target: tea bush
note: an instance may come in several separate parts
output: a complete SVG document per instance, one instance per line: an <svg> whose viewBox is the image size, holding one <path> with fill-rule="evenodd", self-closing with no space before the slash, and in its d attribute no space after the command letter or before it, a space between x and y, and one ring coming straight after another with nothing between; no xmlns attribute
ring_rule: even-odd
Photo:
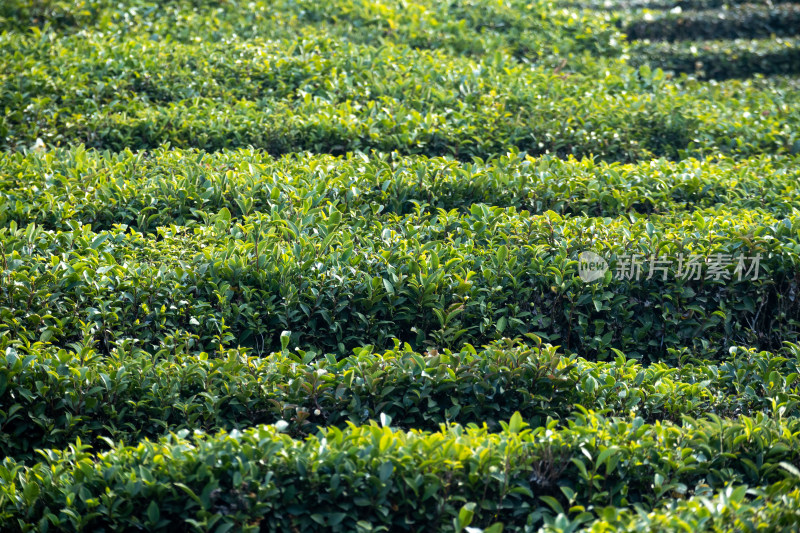
<svg viewBox="0 0 800 533"><path fill-rule="evenodd" d="M0 336L66 345L89 336L106 353L114 341L132 337L142 347L156 346L165 333L179 329L198 335L202 349L225 345L231 340L261 350L276 349L280 332L290 330L297 346L343 354L356 345L386 346L394 336L418 349L425 346L450 347L467 341L477 345L500 337L534 333L569 350L604 358L612 347L651 361L665 356L668 348L690 347L712 356L734 342L770 348L795 334L798 322L797 282L793 273L797 263L797 220L742 210L734 220L727 210L676 216L599 219L561 216L551 212L540 215L474 204L469 213L437 211L378 220L340 211L336 206L312 208L307 204L298 208L275 209L235 222L224 208L208 226L162 228L156 237L119 229L97 233L73 223L73 231L49 232L32 225L1 230L3 278L7 281L0 294L3 322ZM612 279L612 270L601 283L587 284L578 277L577 256L588 249L607 257L613 271L632 253L642 262L640 279ZM656 272L647 265L655 253L661 258L700 257L709 264L718 256L731 259L714 278L693 280L674 272ZM758 268L743 280L734 257L750 262L759 254Z"/></svg>
<svg viewBox="0 0 800 533"><path fill-rule="evenodd" d="M164 529L177 522L196 527L234 527L248 530L324 526L338 530L375 528L412 529L419 523L434 524L437 529L458 529L467 523L485 526L499 521L512 527L533 526L568 507L585 521L609 505L624 508L656 505L698 486L722 488L729 483L759 482L768 485L791 477L800 456L797 422L777 422L761 417L724 421L718 418L687 420L682 428L668 424L645 424L641 418L607 419L589 412L576 416L563 428L554 421L531 431L517 412L498 434L477 426L444 428L434 433L404 432L376 424L330 428L299 442L280 432L281 424L207 436L182 431L157 442L144 441L133 447L115 445L111 451L94 455L80 442L63 451L47 451L44 462L28 468L6 459L0 469L4 481L0 512L6 524L21 530L50 527L75 529L110 527Z"/></svg>
<svg viewBox="0 0 800 533"><path fill-rule="evenodd" d="M632 165L607 164L587 158L580 160L545 157L534 159L517 152L464 166L445 158L384 156L339 158L301 154L275 158L254 150L210 154L193 150L159 149L149 154L127 152L107 154L77 148L72 150L0 156L0 222L33 223L48 229L68 230L70 220L91 226L94 230L109 230L121 223L144 233L154 233L159 226L204 224L224 207L235 220L255 212L301 206L324 207L329 202L341 204L343 209L368 210L405 215L414 213L422 203L429 209L468 211L474 203L525 210L538 215L550 210L560 214L615 217L628 213L671 213L726 206L751 210L763 209L778 216L791 215L800 205L793 183L798 179L797 157L778 158L763 156L741 159L650 161Z"/></svg>
<svg viewBox="0 0 800 533"><path fill-rule="evenodd" d="M592 362L575 356L565 357L550 346L515 346L507 341L478 352L470 344L459 352L414 352L407 346L375 355L369 347L341 360L308 352L282 352L259 358L239 349L212 354L192 352L187 339L176 339L153 355L124 345L105 358L85 345L77 352L41 347L7 347L0 375L2 406L0 424L4 429L2 446L11 457L32 459L33 448L63 448L76 439L95 446L105 446L102 437L130 443L183 429L241 429L261 423L288 422L292 435L307 435L322 427L364 423L388 414L399 428L435 429L444 422L487 424L491 430L518 411L536 427L549 419L567 420L575 409L586 408L621 416L634 412L648 422L704 413L731 416L780 408L785 416L796 416L798 396L796 345L784 355L733 348L729 357L720 362L689 360L682 354L679 369L660 362L646 367L621 354L612 362Z"/></svg>
<svg viewBox="0 0 800 533"><path fill-rule="evenodd" d="M645 44L636 46L634 54L636 64L656 65L666 71L691 74L699 78L708 79L747 78L756 74L769 75L800 73L800 47L794 39L780 40L759 40L717 41Z"/></svg>
<svg viewBox="0 0 800 533"><path fill-rule="evenodd" d="M302 150L340 155L350 151L398 151L405 154L451 155L459 159L486 158L514 147L532 154L593 155L611 161L629 161L658 156L677 158L684 152L698 155L719 151L750 155L761 153L798 153L796 111L780 117L760 115L756 124L741 124L739 111L745 98L760 99L759 110L792 103L797 93L740 88L704 97L664 78L663 72L631 68L615 58L621 51L608 52L609 59L589 58L584 51L543 56L532 69L530 61L520 61L508 47L494 47L495 53L466 57L443 49L414 47L403 43L376 44L344 41L323 31L311 30L301 38L184 42L136 34L123 41L113 31L60 36L47 28L27 35L12 31L0 35L6 68L0 76L0 106L7 109L0 131L5 147L17 150L32 146L39 137L47 145L84 143L87 147L116 150L155 148L162 144L211 150L253 146L277 155ZM737 142L731 143L727 134L712 131L721 125L736 128ZM611 40L623 42L621 33Z"/></svg>
<svg viewBox="0 0 800 533"><path fill-rule="evenodd" d="M800 30L800 7L793 3L780 3L775 6L737 5L727 10L699 11L689 11L677 14L661 14L648 20L635 21L626 26L624 31L629 38L637 40L644 39L673 41L707 39L711 40L768 37L772 36L785 37L796 36Z"/></svg>
<svg viewBox="0 0 800 533"><path fill-rule="evenodd" d="M800 195L800 93L797 1L689 0L417 0L174 0L7 0L0 5L0 456L0 531L366 531L543 532L797 530L800 468Z"/></svg>

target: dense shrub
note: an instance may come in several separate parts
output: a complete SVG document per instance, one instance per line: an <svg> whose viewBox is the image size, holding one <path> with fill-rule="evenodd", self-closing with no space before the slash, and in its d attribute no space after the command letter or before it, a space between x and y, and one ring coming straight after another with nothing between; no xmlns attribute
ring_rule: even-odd
<svg viewBox="0 0 800 533"><path fill-rule="evenodd" d="M403 432L377 425L329 428L300 442L278 432L280 426L260 426L244 431L191 437L186 430L156 443L144 441L133 447L116 446L109 452L93 455L80 443L62 452L48 451L44 462L27 469L6 458L0 470L3 481L0 518L8 530L103 528L147 529L229 527L253 530L327 527L336 530L387 528L394 530L416 529L423 523L441 530L460 529L467 522L481 527L499 521L513 529L542 524L542 519L566 508L589 519L608 505L623 508L658 505L701 487L722 488L728 483L776 483L793 475L800 457L797 421L775 421L760 417L725 421L718 418L686 420L681 428L668 423L649 425L640 418L608 419L586 412L560 428L555 421L530 431L519 414L512 416L502 432L490 434L485 428L454 426L435 433Z"/></svg>
<svg viewBox="0 0 800 533"><path fill-rule="evenodd" d="M630 22L623 31L632 40L646 39L671 41L709 39L710 40L754 38L775 36L788 37L797 35L800 30L800 6L793 3L787 3L774 6L740 5L727 10L689 11L676 14L663 14Z"/></svg>
<svg viewBox="0 0 800 533"><path fill-rule="evenodd" d="M703 79L747 78L755 75L800 74L800 46L796 40L758 40L752 41L738 40L736 41L721 41L645 44L634 47L634 64L649 64L671 72L691 74Z"/></svg>
<svg viewBox="0 0 800 533"><path fill-rule="evenodd" d="M304 435L326 426L345 427L347 423L361 424L389 414L397 427L435 430L444 422L487 424L491 430L499 429L498 423L519 411L535 428L546 423L548 417L566 421L579 406L620 416L635 413L648 422L709 413L726 416L780 409L784 416L794 416L798 413L797 346L783 356L737 348L723 362L689 361L689 354L676 354L680 368L661 363L644 366L619 354L613 362L592 362L575 356L565 357L549 346L515 346L508 341L477 351L469 345L459 352L414 352L406 347L375 355L368 347L340 360L307 352L284 352L258 358L239 349L210 354L191 352L189 339L167 339L163 348L154 354L119 347L107 358L84 346L77 352L41 347L8 347L0 367L0 447L8 457L31 460L35 448L64 448L79 438L83 443L104 447L101 437L132 443L183 429L242 429L261 423L288 422L291 434Z"/></svg>
<svg viewBox="0 0 800 533"><path fill-rule="evenodd" d="M246 41L181 43L135 34L124 40L102 32L60 36L49 29L29 35L12 32L0 35L6 69L0 75L0 107L7 109L0 125L0 137L6 149L23 150L42 140L46 146L83 143L88 147L116 150L154 148L163 144L212 150L252 146L277 154L306 150L340 155L350 151L397 151L405 154L450 155L465 161L500 154L514 147L532 154L595 156L612 162L722 152L742 154L798 152L795 111L782 116L755 114L755 119L741 123L739 110L747 99L759 100L758 110L793 105L797 92L774 87L767 90L744 86L718 87L709 95L666 80L662 72L630 68L620 61L567 53L543 58L536 69L503 47L491 55L463 56L439 49L419 49L400 43L351 42L317 29L298 36ZM735 129L736 143L728 135L721 128Z"/></svg>
<svg viewBox="0 0 800 533"><path fill-rule="evenodd" d="M417 0L79 0L7 0L0 5L0 478L0 530L5 531L481 531L749 531L798 529L800 325L800 78L796 77L800 7L794 1L690 0Z"/></svg>
<svg viewBox="0 0 800 533"><path fill-rule="evenodd" d="M71 221L89 225L95 230L110 230L120 223L144 233L154 233L159 226L204 224L224 207L236 219L253 213L300 206L323 207L329 202L342 204L344 209L375 213L407 215L421 208L468 211L477 202L540 214L551 210L562 215L607 216L614 217L629 213L675 213L721 207L765 210L777 216L787 216L800 207L800 197L793 185L800 176L799 158L762 156L745 159L722 158L673 162L661 160L629 165L607 164L589 159L530 158L516 152L484 162L464 164L445 158L383 156L338 158L297 154L276 159L256 150L214 153L162 148L150 153L101 153L78 149L0 156L0 222L14 221L21 227L33 222L47 229L69 230Z"/></svg>
<svg viewBox="0 0 800 533"><path fill-rule="evenodd" d="M796 3L795 0L559 0L556 5L577 8L618 12L623 16L630 10L635 10L645 9L653 11L660 10L679 12L686 10L705 10L731 8L743 4L751 6L772 6L780 4L789 4Z"/></svg>
<svg viewBox="0 0 800 533"><path fill-rule="evenodd" d="M733 343L771 348L797 334L800 302L792 297L797 289L797 217L780 219L758 212L718 210L685 214L600 220L581 217L564 218L551 211L541 215L474 204L469 213L438 211L376 219L336 204L314 208L307 204L234 219L224 208L206 226L161 228L156 236L118 229L97 233L73 223L72 231L52 232L35 227L0 229L4 286L0 288L0 337L44 340L63 346L88 337L107 353L115 340L130 338L146 349L178 329L198 335L201 350L234 342L266 351L277 349L280 332L290 330L297 346L342 354L359 345L388 346L394 336L418 349L428 346L447 347L533 333L588 357L606 357L612 347L655 362L671 348L687 347L712 357ZM648 262L655 254L678 265L680 255L700 257L704 266L699 279L649 270ZM607 258L611 269L595 284L578 278L578 254L591 249ZM642 275L629 279L613 275L634 254L640 257ZM729 258L718 275L707 277L704 272L720 253ZM756 253L761 255L757 271L735 273L739 256L749 271Z"/></svg>

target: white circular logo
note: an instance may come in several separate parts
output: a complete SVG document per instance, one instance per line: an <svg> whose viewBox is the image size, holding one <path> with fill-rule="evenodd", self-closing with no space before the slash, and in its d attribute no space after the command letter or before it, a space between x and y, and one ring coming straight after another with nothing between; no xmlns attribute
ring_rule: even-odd
<svg viewBox="0 0 800 533"><path fill-rule="evenodd" d="M579 256L579 261L578 270L579 276L584 282L589 283L604 277L605 273L609 269L607 261L597 254L591 251L584 251Z"/></svg>

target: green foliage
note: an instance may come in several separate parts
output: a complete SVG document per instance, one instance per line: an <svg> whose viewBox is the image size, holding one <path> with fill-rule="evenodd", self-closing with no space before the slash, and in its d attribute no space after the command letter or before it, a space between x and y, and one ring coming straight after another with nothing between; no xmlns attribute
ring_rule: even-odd
<svg viewBox="0 0 800 533"><path fill-rule="evenodd" d="M796 487L796 477L765 487L732 486L716 491L705 488L700 495L684 500L678 500L646 514L627 511L617 512L609 508L597 522L592 523L588 531L595 533L614 531L629 531L633 532L675 530L683 528L706 531L724 531L737 530L760 531L793 530L800 521L799 507L800 493ZM544 531L552 532L564 530L558 520L554 520ZM794 472L792 465L783 464L779 466ZM574 523L562 518L561 523Z"/></svg>
<svg viewBox="0 0 800 533"><path fill-rule="evenodd" d="M633 9L662 10L666 11L679 10L695 10L728 9L743 4L754 6L770 6L797 3L792 0L574 0L559 0L556 5L596 10L611 10L624 12Z"/></svg>
<svg viewBox="0 0 800 533"><path fill-rule="evenodd" d="M359 424L389 416L395 427L433 429L446 422L487 424L491 430L499 429L498 422L519 412L536 428L551 419L567 420L578 406L619 416L635 413L649 422L702 413L730 416L759 412L795 416L798 411L797 363L788 348L785 356L732 348L730 357L720 362L680 360L680 368L661 363L645 366L619 355L613 362L592 362L581 358L560 356L552 346L527 347L504 343L476 352L470 345L459 352L415 353L407 346L375 355L367 347L341 360L300 351L257 357L236 349L214 355L193 353L177 341L152 355L139 350L116 349L108 358L86 349L78 353L37 347L29 350L7 348L0 371L0 446L8 456L31 460L34 448L63 448L76 439L104 448L101 437L131 443L183 429L242 429L256 424L286 421L289 433L300 437L327 426L345 427L348 422Z"/></svg>
<svg viewBox="0 0 800 533"><path fill-rule="evenodd" d="M598 52L619 50L612 42L617 33L606 18L554 7L550 2L513 0L505 2L481 0L418 1L411 6L396 0L335 0L328 2L299 1L179 0L167 3L144 0L126 0L122 3L105 0L84 0L78 3L55 0L8 0L0 12L0 28L23 33L30 27L56 30L62 35L93 32L120 35L131 41L143 38L152 42L198 43L208 41L295 38L299 35L319 33L361 44L403 44L414 48L446 50L455 54L472 55L492 54L498 49L505 49L517 56L535 59L556 52Z"/></svg>
<svg viewBox="0 0 800 533"><path fill-rule="evenodd" d="M638 44L633 49L634 64L647 64L657 66L667 71L691 74L703 79L747 78L759 74L765 75L794 74L800 73L800 46L797 40L768 39L770 40L749 40Z"/></svg>
<svg viewBox="0 0 800 533"><path fill-rule="evenodd" d="M797 2L728 0L331 0L5 0L0 7L0 435L0 530L357 531L748 531L797 529L800 467L800 194L800 95ZM686 280L676 265L693 256L707 268L725 262L715 274ZM578 261L595 253L611 267L589 283ZM622 262L634 255L641 261L640 275L621 276ZM757 276L736 270L736 262L760 257ZM655 259L673 265L665 277L658 273Z"/></svg>
<svg viewBox="0 0 800 533"><path fill-rule="evenodd" d="M722 207L765 210L777 216L788 216L800 207L800 197L793 185L800 176L797 157L720 158L674 162L653 160L632 165L608 164L589 159L563 160L548 156L535 159L516 152L473 164L461 164L446 158L382 156L339 158L298 154L275 158L255 150L212 153L161 148L149 153L103 153L78 148L37 153L0 155L0 223L16 222L19 227L34 223L47 229L69 230L71 221L91 226L96 231L113 229L119 223L143 233L156 233L159 226L208 224L223 207L236 219L255 213L305 206L316 208L332 203L366 217L387 214L409 215L420 208L468 211L474 203L516 208L538 215L550 210L562 215L615 217L629 213L663 214Z"/></svg>
<svg viewBox="0 0 800 533"><path fill-rule="evenodd" d="M281 433L279 426L264 426L210 436L182 431L157 442L143 441L134 446L115 445L110 451L94 455L80 442L63 451L46 451L43 463L26 468L7 458L0 469L4 483L0 491L0 515L10 530L54 527L62 529L207 527L286 529L325 526L338 530L355 530L362 522L374 528L416 529L422 522L441 530L459 529L466 524L485 526L500 522L512 529L539 525L563 510L586 521L613 505L623 510L656 506L699 488L723 489L726 485L758 482L768 485L791 477L800 456L797 420L777 422L760 416L727 421L714 417L685 420L682 426L646 423L640 418L604 418L589 411L576 416L564 427L549 421L545 427L532 428L516 413L498 434L476 426L451 426L434 433L400 431L376 424L325 429L301 442Z"/></svg>
<svg viewBox="0 0 800 533"><path fill-rule="evenodd" d="M113 5L92 7L99 22L74 34L46 26L27 33L20 30L0 34L0 54L5 66L0 76L0 109L6 110L0 126L0 145L21 152L41 140L46 146L75 145L114 150L155 148L164 144L213 150L254 146L276 155L305 150L339 155L354 151L397 151L404 154L449 155L465 161L501 154L512 148L536 154L590 156L614 162L724 152L743 154L796 152L794 132L776 130L774 119L763 118L766 127L743 127L737 119L744 99L760 99L759 110L796 98L789 92L738 87L710 97L654 74L644 79L622 59L626 56L623 35L613 28L610 17L540 4L484 2L466 4L429 2L408 10L395 3L302 2L276 6L256 2L245 8L228 1L218 7L216 19L232 33L207 28L201 16L183 1L160 7L144 3L117 14ZM737 128L738 143L730 144L726 133L714 133L719 124ZM197 25L198 34L179 34ZM797 116L781 118L797 125Z"/></svg>
<svg viewBox="0 0 800 533"><path fill-rule="evenodd" d="M779 4L777 5L737 5L725 10L691 11L676 14L672 13L631 21L623 30L629 39L636 40L646 39L671 41L708 39L709 40L753 38L776 36L781 37L797 36L800 29L800 6L793 3Z"/></svg>
<svg viewBox="0 0 800 533"><path fill-rule="evenodd" d="M441 210L375 218L331 205L325 208L305 204L233 219L224 208L208 226L159 228L157 238L120 227L100 234L71 221L72 231L53 232L31 225L0 229L4 285L0 291L0 338L31 343L41 340L64 347L74 342L94 343L106 354L115 342L130 338L141 348L157 347L166 336L184 330L198 337L198 348L209 351L236 343L263 352L277 350L280 332L291 331L295 347L342 354L368 343L385 349L395 336L415 349L454 347L533 333L587 357L608 357L613 348L650 361L660 360L672 349L687 347L705 356L716 357L734 343L772 349L797 333L800 304L794 297L799 221L793 216L782 220L756 211L731 212L724 209L675 215L605 219L560 216L550 211L542 215L474 204L468 214ZM648 275L647 260L656 253L677 263L681 254L713 259L717 254L750 257L761 254L758 279L737 279L732 261L721 276L696 280ZM590 285L578 278L577 255L594 249L616 268L621 257L639 253L644 264L640 279L610 278Z"/></svg>

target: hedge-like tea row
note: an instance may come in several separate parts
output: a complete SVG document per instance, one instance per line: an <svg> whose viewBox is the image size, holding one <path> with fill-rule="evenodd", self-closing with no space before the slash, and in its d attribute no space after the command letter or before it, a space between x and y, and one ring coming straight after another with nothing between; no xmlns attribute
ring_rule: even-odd
<svg viewBox="0 0 800 533"><path fill-rule="evenodd" d="M800 79L791 77L795 46L756 43L653 45L648 40L796 34L800 7L792 1L714 10L722 0L687 0L668 14L642 10L642 0L604 12L540 0L172 0L7 0L0 5L0 418L0 530L397 531L536 531L790 528L796 525L800 458L800 192ZM773 77L701 81L759 72ZM672 75L707 62L693 77ZM610 270L586 280L606 259ZM656 68L673 59L672 73ZM750 52L737 60L733 46Z"/></svg>
<svg viewBox="0 0 800 533"><path fill-rule="evenodd" d="M792 123L800 117L800 108L796 105L800 87L800 80L796 77L779 77L766 79L729 80L717 83L688 80L683 83L683 88L696 96L696 106L686 113L693 120L702 120L705 124L704 130L688 149L690 154L711 139L720 147L717 151L702 150L706 155L715 156L721 153L737 154L750 153L800 153L800 134L792 131ZM714 102L729 101L732 93L739 93L739 103L736 109Z"/></svg>
<svg viewBox="0 0 800 533"><path fill-rule="evenodd" d="M795 0L675 0L672 4L670 8L679 7L685 10L692 9L696 10L707 9L716 9L735 6L742 4L760 6L771 6L775 5L796 3Z"/></svg>
<svg viewBox="0 0 800 533"><path fill-rule="evenodd" d="M644 366L620 355L612 362L591 362L582 358L561 356L552 346L515 346L508 341L477 351L469 346L458 352L412 352L409 346L374 355L368 347L338 361L306 352L279 353L259 358L237 349L210 355L189 350L190 339L167 339L164 349L152 354L122 346L104 358L85 345L77 352L43 348L7 347L0 361L0 450L9 457L30 460L38 448L64 448L76 440L104 448L100 437L131 443L183 429L230 430L286 420L293 435L305 435L321 427L365 423L388 414L398 427L434 430L444 422L487 424L493 430L517 410L534 426L544 425L549 417L565 420L577 409L606 410L615 415L637 414L649 422L705 413L732 416L744 413L781 411L783 416L797 416L799 395L797 359L733 348L731 357L720 363L688 363L684 353L679 369L660 363ZM799 353L800 347L791 344L789 355Z"/></svg>
<svg viewBox="0 0 800 533"><path fill-rule="evenodd" d="M504 67L513 68L513 75L522 75L538 86L547 78L546 74L521 68L501 48L497 57L463 58L441 51L418 50L404 44L377 46L373 43L359 44L320 32L304 36L271 40L262 38L248 41L184 43L150 40L137 35L123 40L102 33L65 37L7 34L1 39L6 47L2 56L10 63L3 77L6 89L15 89L19 94L4 95L8 102L16 104L22 99L58 106L63 113L74 115L80 111L121 112L134 106L177 103L197 98L229 103L246 100L270 111L276 102L284 101L286 108L308 96L333 104L388 99L408 99L407 105L420 111L455 92L475 104L478 94L495 89L498 93L509 76L502 71ZM45 96L57 101L41 102Z"/></svg>
<svg viewBox="0 0 800 533"><path fill-rule="evenodd" d="M301 41L180 45L141 38L122 42L106 35L65 37L54 40L3 34L0 39L7 67L0 76L0 105L9 109L0 125L0 136L6 148L19 149L33 145L38 137L47 144L83 143L87 146L114 150L154 148L168 141L171 145L214 150L252 145L276 154L306 150L336 154L371 149L433 155L453 155L466 160L503 153L513 146L534 153L596 155L615 160L638 159L653 154L675 157L689 144L695 123L684 119L680 109L688 95L676 98L667 91L652 92L653 81L642 81L634 70L617 63L618 77L603 80L596 72L564 74L518 62L502 51L479 60L453 57L442 52L411 49L403 45L373 46L341 42L324 35ZM585 99L586 92L597 93L597 98ZM322 49L331 59L320 58Z"/></svg>
<svg viewBox="0 0 800 533"><path fill-rule="evenodd" d="M636 160L658 155L676 158L685 151L692 154L731 152L739 154L799 152L800 141L791 125L800 122L791 106L785 117L754 112L754 119L742 122L740 108L749 100L758 101L757 111L774 110L797 100L796 93L782 88L716 87L713 96L666 80L660 70L644 74L617 61L587 58L579 62L566 57L565 69L532 67L504 49L477 58L453 56L444 51L415 49L401 43L382 46L350 43L320 32L292 40L181 44L154 41L137 33L124 40L97 32L65 37L48 31L40 35L0 34L0 47L6 67L0 75L0 106L9 109L0 122L0 144L15 151L34 146L39 138L48 146L83 143L89 147L118 150L155 148L163 143L214 150L252 145L276 154L306 150L336 154L359 150L397 151L408 154L451 155L463 160L501 154L515 147L533 154L592 155L609 160ZM712 132L722 127L736 129L735 140Z"/></svg>
<svg viewBox="0 0 800 533"><path fill-rule="evenodd" d="M647 514L628 510L618 511L609 507L603 510L598 520L587 524L586 517L575 517L571 520L563 515L548 521L542 530L548 533L562 532L570 525L583 525L590 533L625 532L690 531L793 531L800 522L800 492L797 488L797 480L800 474L789 465L781 465L794 474L793 478L765 487L731 486L717 491L703 490L701 495L671 502Z"/></svg>
<svg viewBox="0 0 800 533"><path fill-rule="evenodd" d="M771 75L781 75L800 74L800 41L795 39L791 40L769 39L771 40L748 40L641 44L633 47L633 64L647 64L677 73L685 73L692 74L701 79L710 79L747 78L756 74Z"/></svg>
<svg viewBox="0 0 800 533"><path fill-rule="evenodd" d="M7 30L25 31L31 27L40 27L47 24L60 29L91 25L97 23L97 16L98 8L103 4L96 0L78 2L59 0L42 0L38 1L26 0L9 0L0 4L0 31Z"/></svg>
<svg viewBox="0 0 800 533"><path fill-rule="evenodd" d="M727 421L717 418L685 420L682 428L667 424L648 425L640 418L606 419L587 412L559 428L555 421L530 431L519 414L513 415L501 433L491 434L484 428L455 426L436 433L400 432L376 424L327 429L301 442L281 434L275 426L259 426L245 431L187 438L188 430L156 443L144 441L133 447L115 446L111 451L92 456L81 443L62 452L50 450L45 461L28 469L6 458L0 470L0 522L5 530L62 529L162 529L179 527L302 530L324 526L336 531L384 527L392 530L445 529L502 523L509 529L541 525L543 518L563 508L593 514L608 505L626 509L636 504L647 508L702 487L721 488L728 483L773 484L791 476L800 462L800 426L797 420L775 421L760 416Z"/></svg>
<svg viewBox="0 0 800 533"><path fill-rule="evenodd" d="M628 23L623 30L629 40L664 40L668 41L691 40L753 39L773 36L790 37L800 34L800 5L788 3L774 6L742 5L726 10L691 11L675 14L660 14L655 17L645 18Z"/></svg>
<svg viewBox="0 0 800 533"><path fill-rule="evenodd" d="M589 9L595 11L610 11L621 12L623 15L630 10L668 10L678 13L688 10L708 10L734 7L740 5L769 7L781 4L794 4L797 0L558 0L555 5L573 8Z"/></svg>
<svg viewBox="0 0 800 533"><path fill-rule="evenodd" d="M80 33L84 39L87 33L94 32L122 37L126 40L170 41L174 44L228 41L230 44L257 39L292 39L322 33L336 40L367 44L401 44L420 49L441 49L457 55L491 55L500 49L530 61L554 55L589 52L596 55L617 55L621 50L618 30L610 23L610 17L554 6L548 1L511 0L504 2L482 0L438 2L431 0L420 0L410 7L400 0L332 0L327 2L274 0L179 0L166 3L146 0L82 0L78 2L65 2L61 0L7 0L0 8L0 28L23 33L31 28L56 30L60 35Z"/></svg>
<svg viewBox="0 0 800 533"><path fill-rule="evenodd" d="M638 10L646 9L651 10L665 10L674 9L676 6L675 2L671 0L567 0L557 1L557 4L572 8L591 10L596 12L613 11L617 12L621 11Z"/></svg>
<svg viewBox="0 0 800 533"><path fill-rule="evenodd" d="M78 149L0 155L0 224L15 221L19 225L35 223L49 229L68 230L70 221L88 224L97 231L123 224L145 233L154 232L158 226L203 224L224 207L236 220L247 214L309 203L316 208L335 201L358 212L408 214L427 204L426 209L467 210L476 202L539 213L554 211L560 214L615 217L627 213L674 213L714 207L767 210L776 216L785 216L800 208L800 194L794 186L800 175L800 160L796 157L777 158L764 156L740 160L723 158L718 160L650 161L634 165L607 164L590 160L561 160L549 157L535 159L511 153L484 163L465 164L442 158L410 157L383 157L338 159L328 156L294 155L276 159L255 149L209 154L193 151L159 149L150 154L125 152L108 154Z"/></svg>
<svg viewBox="0 0 800 533"><path fill-rule="evenodd" d="M795 217L779 220L763 213L718 211L669 217L607 219L565 218L550 212L538 216L474 204L469 214L443 211L382 219L341 212L337 207L284 209L232 221L227 209L216 215L207 227L161 229L157 237L121 231L94 233L85 228L55 233L34 227L1 229L0 336L49 341L61 346L83 339L95 340L106 354L116 340L131 338L146 348L182 329L199 336L200 348L210 350L233 342L265 351L277 350L280 332L290 329L294 345L344 354L357 345L389 346L395 337L419 349L427 346L450 347L533 333L588 357L605 357L613 346L633 356L659 361L669 349L686 347L711 357L733 344L770 348L797 334L800 302L791 296L797 291L798 221ZM577 255L591 249L607 258L611 267L602 281L587 284L578 277ZM640 274L627 279L620 276L621 261L635 254L639 255ZM656 254L673 265L649 275L649 260ZM703 262L696 279L688 279L685 272L691 255ZM722 267L713 275L714 261Z"/></svg>

